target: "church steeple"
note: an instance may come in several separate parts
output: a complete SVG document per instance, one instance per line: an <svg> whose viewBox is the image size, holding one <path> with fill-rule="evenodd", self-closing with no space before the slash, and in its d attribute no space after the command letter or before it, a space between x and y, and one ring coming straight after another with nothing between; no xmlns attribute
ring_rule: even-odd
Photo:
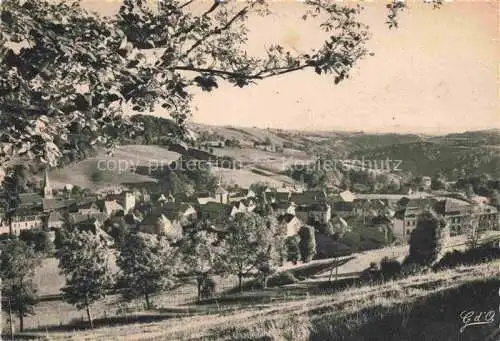
<svg viewBox="0 0 500 341"><path fill-rule="evenodd" d="M227 190L223 187L222 182L222 176L220 176L219 181L217 187L215 191L215 195L216 201L223 204L227 204L229 201L229 194Z"/></svg>
<svg viewBox="0 0 500 341"><path fill-rule="evenodd" d="M52 199L53 197L53 192L50 183L48 175L47 170L45 170L44 173L43 193L44 198L47 199Z"/></svg>

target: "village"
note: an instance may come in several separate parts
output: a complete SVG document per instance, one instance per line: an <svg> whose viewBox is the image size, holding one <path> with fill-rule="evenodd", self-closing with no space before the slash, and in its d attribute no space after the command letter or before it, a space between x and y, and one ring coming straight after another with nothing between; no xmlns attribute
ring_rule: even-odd
<svg viewBox="0 0 500 341"><path fill-rule="evenodd" d="M46 171L40 192L20 193L18 206L10 224L5 214L0 215L0 234L19 236L24 230L41 229L51 232L53 238L56 230L61 229L68 222L84 230L89 230L113 244L113 238L102 229L104 225L115 218L122 218L129 230L168 236L174 240L182 237L183 229L199 221L209 222L214 230L222 228L221 223L241 212L250 212L263 207L276 216L287 237L296 236L303 225L323 226L331 224L335 230L349 231L348 221L352 218L361 218L366 229L389 231L400 240L406 240L416 225L418 216L426 210L431 209L446 220L450 235L464 234L472 217L478 218L490 230L498 230L499 218L497 208L486 203L487 198L476 196L475 200L461 200L441 192L433 193L430 189L430 179L424 178L423 186L429 191L410 191L406 194L354 193L348 190L332 194L327 190L302 190L299 186L267 187L260 194L252 190L239 188L236 192L226 191L221 178L214 192L198 192L187 200L184 195L177 198L170 193L149 191L137 184L128 190L96 193L75 194L70 184L57 191L53 190Z"/></svg>

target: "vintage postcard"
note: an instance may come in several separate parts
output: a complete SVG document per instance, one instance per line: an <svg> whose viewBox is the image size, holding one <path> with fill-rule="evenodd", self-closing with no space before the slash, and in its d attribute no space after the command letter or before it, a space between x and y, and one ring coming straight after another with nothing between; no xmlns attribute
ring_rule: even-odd
<svg viewBox="0 0 500 341"><path fill-rule="evenodd" d="M500 2L496 0L0 0L0 340L194 341L500 341L500 44Z"/></svg>

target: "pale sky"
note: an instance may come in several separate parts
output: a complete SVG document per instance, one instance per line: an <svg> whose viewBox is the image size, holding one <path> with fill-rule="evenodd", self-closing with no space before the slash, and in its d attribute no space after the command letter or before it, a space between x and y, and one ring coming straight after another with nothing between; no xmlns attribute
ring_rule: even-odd
<svg viewBox="0 0 500 341"><path fill-rule="evenodd" d="M373 36L368 48L376 55L368 56L355 67L348 80L334 86L332 76L319 76L309 70L262 81L256 85L241 89L224 85L214 92L200 94L195 97L193 121L209 124L291 129L339 130L443 133L459 131L495 128L500 127L499 86L500 69L499 65L500 47L498 43L500 2L496 0L488 1L450 1L437 11L416 1L409 1L410 9L400 16L398 29L389 30L385 22L387 11L383 0L365 4L364 22L370 25ZM304 23L301 19L303 5L294 1L274 1L271 8L275 14L267 18L251 17L249 21L250 37L248 52L257 54L272 42L278 42L289 48L305 51L321 41L315 23ZM84 0L88 7L108 15L114 12L119 4L119 0ZM200 0L199 6L210 6L210 2Z"/></svg>

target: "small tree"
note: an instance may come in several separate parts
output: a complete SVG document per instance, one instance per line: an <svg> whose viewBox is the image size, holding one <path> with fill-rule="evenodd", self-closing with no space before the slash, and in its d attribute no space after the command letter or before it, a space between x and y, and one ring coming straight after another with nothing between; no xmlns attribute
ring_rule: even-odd
<svg viewBox="0 0 500 341"><path fill-rule="evenodd" d="M257 214L248 212L249 213L239 213L233 218L228 221L228 229L226 237L221 244L221 247L224 251L220 258L220 267L226 272L238 276L238 288L242 292L242 278L253 272L267 272L267 269L273 266L276 261L274 249L275 247L274 232L272 228L268 228L267 223L265 218Z"/></svg>
<svg viewBox="0 0 500 341"><path fill-rule="evenodd" d="M93 320L91 312L91 305L105 296L107 291L113 286L113 279L111 271L109 267L108 260L110 253L105 242L92 233L73 230L66 233L62 242L62 247L58 250L57 255L60 270L66 277L66 286L62 289L65 301L75 306L79 309L86 309L88 320L90 328L93 328Z"/></svg>
<svg viewBox="0 0 500 341"><path fill-rule="evenodd" d="M423 265L431 265L438 257L442 248L444 232L446 225L444 221L436 216L433 212L427 211L418 216L417 225L410 235L409 246L409 251L408 262Z"/></svg>
<svg viewBox="0 0 500 341"><path fill-rule="evenodd" d="M195 275L197 282L197 298L200 302L202 292L201 292L205 281L208 280L208 274L214 267L216 263L216 259L220 252L219 248L214 245L217 240L217 236L214 234L203 230L199 230L191 234L186 235L183 240L181 249L185 268L186 268L187 272Z"/></svg>
<svg viewBox="0 0 500 341"><path fill-rule="evenodd" d="M130 232L130 230L123 217L115 217L108 219L105 223L105 227L106 231L114 240L114 244L119 250L124 244L126 237Z"/></svg>
<svg viewBox="0 0 500 341"><path fill-rule="evenodd" d="M36 303L36 286L33 281L34 271L39 264L40 259L36 255L33 249L24 242L17 239L8 239L5 243L0 256L0 274L2 281L2 297L7 299L2 301L5 309L11 314L13 312L18 316L20 324L20 331L22 332L24 328L24 317L33 314L33 307ZM12 327L12 319L10 322Z"/></svg>
<svg viewBox="0 0 500 341"><path fill-rule="evenodd" d="M297 264L297 263L300 259L299 239L298 236L291 236L285 239L285 245L287 252L287 260L292 262L293 264Z"/></svg>
<svg viewBox="0 0 500 341"><path fill-rule="evenodd" d="M6 219L9 225L9 233L13 235L12 225L12 221L15 214L20 203L19 194L25 192L27 185L27 172L26 168L22 165L16 165L5 174L2 185L6 197L5 204L5 213Z"/></svg>
<svg viewBox="0 0 500 341"><path fill-rule="evenodd" d="M303 225L299 231L300 240L299 243L299 247L301 255L302 261L306 263L310 262L316 254L316 248L315 231L314 227L307 225Z"/></svg>
<svg viewBox="0 0 500 341"><path fill-rule="evenodd" d="M51 239L49 232L45 231L41 229L33 229L31 230L25 230L21 231L19 238L25 242L34 249L35 252L38 252L48 256L52 256L55 248L54 243Z"/></svg>
<svg viewBox="0 0 500 341"><path fill-rule="evenodd" d="M258 268L260 276L262 280L262 288L266 290L269 277L276 271L276 266L281 266L287 257L287 251L285 247L286 231L279 226L277 218L274 214L271 214L265 217L264 216L266 227L265 235L269 238L269 244L266 251L263 254Z"/></svg>
<svg viewBox="0 0 500 341"><path fill-rule="evenodd" d="M76 185L74 185L71 189L71 194L76 195L78 195L82 193L82 188L80 186Z"/></svg>
<svg viewBox="0 0 500 341"><path fill-rule="evenodd" d="M127 236L123 247L117 260L117 263L121 270L118 281L124 285L123 296L127 299L139 297L144 297L146 304L146 309L151 309L150 295L163 291L173 286L178 264L177 261L176 249L172 247L166 237L142 233L132 233Z"/></svg>
<svg viewBox="0 0 500 341"><path fill-rule="evenodd" d="M385 257L381 260L380 265L380 270L385 281L386 280L391 280L396 278L400 275L402 268L400 262L395 259L390 259L387 257Z"/></svg>

